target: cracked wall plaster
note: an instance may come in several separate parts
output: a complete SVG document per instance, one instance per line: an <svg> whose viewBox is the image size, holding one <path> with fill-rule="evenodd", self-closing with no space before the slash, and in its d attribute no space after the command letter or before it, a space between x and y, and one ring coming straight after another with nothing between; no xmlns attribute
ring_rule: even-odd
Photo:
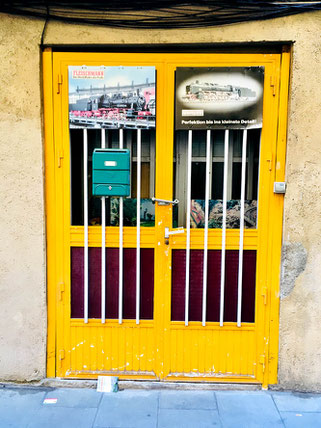
<svg viewBox="0 0 321 428"><path fill-rule="evenodd" d="M291 293L295 285L295 282L297 278L305 269L307 261L307 252L301 243L295 243L285 242L282 247L282 263L281 272L280 295L281 299L285 298Z"/></svg>

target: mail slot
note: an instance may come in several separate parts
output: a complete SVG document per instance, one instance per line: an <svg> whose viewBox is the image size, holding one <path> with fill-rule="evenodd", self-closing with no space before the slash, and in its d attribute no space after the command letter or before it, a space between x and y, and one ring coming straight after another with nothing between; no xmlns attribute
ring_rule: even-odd
<svg viewBox="0 0 321 428"><path fill-rule="evenodd" d="M130 153L128 149L95 149L93 153L92 163L93 167L92 181L93 183L93 195L98 196L129 196L130 192Z"/></svg>

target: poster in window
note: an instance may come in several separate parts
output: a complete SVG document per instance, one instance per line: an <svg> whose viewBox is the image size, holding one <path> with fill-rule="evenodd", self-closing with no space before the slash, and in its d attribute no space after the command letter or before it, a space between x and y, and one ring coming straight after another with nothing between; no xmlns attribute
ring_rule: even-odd
<svg viewBox="0 0 321 428"><path fill-rule="evenodd" d="M223 129L262 128L264 70L263 65L253 67L180 67L176 69L176 115L175 126L176 130L189 129Z"/></svg>
<svg viewBox="0 0 321 428"><path fill-rule="evenodd" d="M68 66L69 99L69 120L70 128L96 128L117 129L121 128L130 129L146 129L155 128L156 105L155 88L156 76L155 67L123 66Z"/></svg>

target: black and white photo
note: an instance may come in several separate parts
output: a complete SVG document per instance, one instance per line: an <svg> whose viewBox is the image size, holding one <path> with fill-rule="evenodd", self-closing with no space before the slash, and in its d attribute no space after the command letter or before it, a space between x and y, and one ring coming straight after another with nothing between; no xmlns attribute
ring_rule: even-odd
<svg viewBox="0 0 321 428"><path fill-rule="evenodd" d="M217 67L213 68L205 67L177 67L176 72L176 129L208 129L231 128L237 129L244 128L260 128L262 124L263 98L264 67Z"/></svg>

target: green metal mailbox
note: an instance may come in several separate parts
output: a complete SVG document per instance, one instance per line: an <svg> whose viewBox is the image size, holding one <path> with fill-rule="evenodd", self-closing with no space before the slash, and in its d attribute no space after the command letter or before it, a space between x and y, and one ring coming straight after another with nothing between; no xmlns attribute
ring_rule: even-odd
<svg viewBox="0 0 321 428"><path fill-rule="evenodd" d="M92 162L93 173L92 175L93 195L98 196L129 196L130 192L130 153L128 149L95 149L93 153Z"/></svg>

